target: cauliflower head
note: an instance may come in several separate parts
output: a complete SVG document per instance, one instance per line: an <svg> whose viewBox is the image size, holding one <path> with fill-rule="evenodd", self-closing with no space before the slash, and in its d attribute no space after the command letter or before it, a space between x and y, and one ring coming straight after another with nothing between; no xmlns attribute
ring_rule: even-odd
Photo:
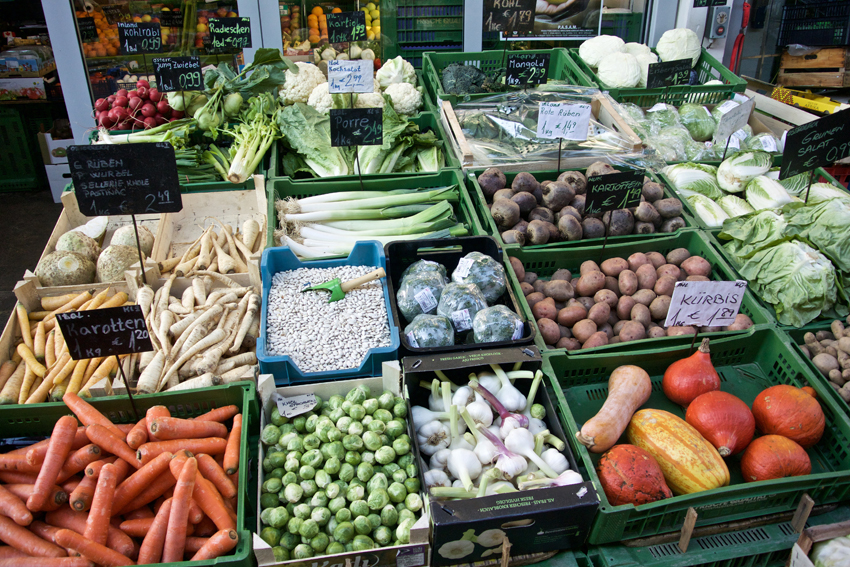
<svg viewBox="0 0 850 567"><path fill-rule="evenodd" d="M380 92L374 93L362 93L356 94L354 108L384 108L385 100L383 96Z"/></svg>
<svg viewBox="0 0 850 567"><path fill-rule="evenodd" d="M398 114L411 115L416 113L421 109L423 102L423 96L419 89L408 83L396 83L388 86L384 93L389 96L392 102L393 107Z"/></svg>
<svg viewBox="0 0 850 567"><path fill-rule="evenodd" d="M329 114L329 110L333 108L333 100L329 92L329 84L327 81L316 86L310 94L307 104L312 107L318 112L325 114Z"/></svg>
<svg viewBox="0 0 850 567"><path fill-rule="evenodd" d="M415 68L411 64L400 56L386 61L376 73L375 79L378 81L382 89L386 89L389 85L397 83L409 83L414 86L416 82Z"/></svg>
<svg viewBox="0 0 850 567"><path fill-rule="evenodd" d="M284 105L291 105L297 102L308 103L310 96L313 91L319 84L327 82L327 79L317 66L306 62L296 62L299 72L297 75L288 70L285 73L285 79L284 83L279 90L279 97Z"/></svg>

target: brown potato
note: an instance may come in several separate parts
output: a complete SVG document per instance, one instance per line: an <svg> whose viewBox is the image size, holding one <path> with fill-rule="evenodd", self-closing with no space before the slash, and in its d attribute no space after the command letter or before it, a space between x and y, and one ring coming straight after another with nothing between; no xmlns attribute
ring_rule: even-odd
<svg viewBox="0 0 850 567"><path fill-rule="evenodd" d="M572 334L569 328L565 326L559 324L558 327L561 338L571 338Z"/></svg>
<svg viewBox="0 0 850 567"><path fill-rule="evenodd" d="M646 338L646 329L642 324L636 321L627 321L618 334L621 342L629 342Z"/></svg>
<svg viewBox="0 0 850 567"><path fill-rule="evenodd" d="M616 314L617 313L613 310L612 310L607 322L607 323L613 327L620 320Z"/></svg>
<svg viewBox="0 0 850 567"><path fill-rule="evenodd" d="M724 330L724 328L722 327L700 327L699 330L700 333L706 333L719 332Z"/></svg>
<svg viewBox="0 0 850 567"><path fill-rule="evenodd" d="M579 279L575 287L576 290L580 296L588 297L592 296L598 291L604 288L605 284L605 276L602 272L594 271L595 272L584 273Z"/></svg>
<svg viewBox="0 0 850 567"><path fill-rule="evenodd" d="M595 303L595 302L592 297L580 297L576 298L579 303L585 307L585 309L589 311L589 310Z"/></svg>
<svg viewBox="0 0 850 567"><path fill-rule="evenodd" d="M657 294L652 290L639 290L634 294L632 295L632 299L637 303L642 305L647 306L656 298Z"/></svg>
<svg viewBox="0 0 850 567"><path fill-rule="evenodd" d="M607 303L601 302L603 303L597 303L592 307L588 313L588 319L592 320L599 327L606 324L610 315L610 307Z"/></svg>
<svg viewBox="0 0 850 567"><path fill-rule="evenodd" d="M618 280L620 293L623 295L633 295L638 289L638 279L635 273L629 269L621 271Z"/></svg>
<svg viewBox="0 0 850 567"><path fill-rule="evenodd" d="M519 285L521 286L521 290L524 296L527 296L534 292L534 289L532 285L525 282L523 282Z"/></svg>
<svg viewBox="0 0 850 567"><path fill-rule="evenodd" d="M546 345L554 345L561 339L559 327L553 320L546 318L542 318L537 321L538 329Z"/></svg>
<svg viewBox="0 0 850 567"><path fill-rule="evenodd" d="M555 300L555 305L557 310L559 311L564 308L566 307L566 302L556 301Z"/></svg>
<svg viewBox="0 0 850 567"><path fill-rule="evenodd" d="M595 322L590 319L585 319L575 324L572 328L571 331L576 339L583 343L592 335L597 332L597 326Z"/></svg>
<svg viewBox="0 0 850 567"><path fill-rule="evenodd" d="M632 271L637 272L638 268L643 265L650 264L650 262L645 253L638 252L629 256L628 261L629 267Z"/></svg>
<svg viewBox="0 0 850 567"><path fill-rule="evenodd" d="M625 324L632 321L626 319L625 320L621 320L616 323L613 327L613 332L615 336L618 336Z"/></svg>
<svg viewBox="0 0 850 567"><path fill-rule="evenodd" d="M535 304L545 299L545 295L541 292L533 292L525 296L526 300L529 305L529 307L533 308Z"/></svg>
<svg viewBox="0 0 850 567"><path fill-rule="evenodd" d="M681 272L680 268L674 265L670 264L666 264L656 269L657 276L660 278L665 275L672 277L677 281Z"/></svg>
<svg viewBox="0 0 850 567"><path fill-rule="evenodd" d="M610 339L608 344L616 344L620 342L620 340L618 336L614 336L614 337Z"/></svg>
<svg viewBox="0 0 850 567"><path fill-rule="evenodd" d="M672 264L676 266L680 266L685 260L691 257L691 253L685 248L678 248L669 252L666 257L666 261L668 264Z"/></svg>
<svg viewBox="0 0 850 567"><path fill-rule="evenodd" d="M552 298L557 302L563 302L567 301L575 296L575 292L572 285L569 282L561 280L554 280L545 283L543 293L547 296Z"/></svg>
<svg viewBox="0 0 850 567"><path fill-rule="evenodd" d="M666 319L671 301L671 295L659 295L649 306L650 313L653 320L657 320L662 322Z"/></svg>
<svg viewBox="0 0 850 567"><path fill-rule="evenodd" d="M567 327L571 327L588 316L588 310L580 303L576 301L568 305L559 311L557 318L558 323Z"/></svg>
<svg viewBox="0 0 850 567"><path fill-rule="evenodd" d="M510 263L519 281L525 281L525 269L523 263L519 259L514 257L510 257Z"/></svg>
<svg viewBox="0 0 850 567"><path fill-rule="evenodd" d="M657 338L667 336L666 330L663 327L657 326L656 327L650 328L647 332L647 336L650 338Z"/></svg>
<svg viewBox="0 0 850 567"><path fill-rule="evenodd" d="M598 331L586 340L582 345L581 349L584 350L604 346L608 344L608 335L602 331Z"/></svg>
<svg viewBox="0 0 850 567"><path fill-rule="evenodd" d="M645 327L647 327L651 321L651 315L648 307L639 303L633 307L630 316L631 321L636 321L640 323Z"/></svg>
<svg viewBox="0 0 850 567"><path fill-rule="evenodd" d="M561 338L556 345L556 348L563 348L568 351L579 350L581 347L581 343L577 339L573 338Z"/></svg>
<svg viewBox="0 0 850 567"><path fill-rule="evenodd" d="M534 272L526 271L522 280L530 284L534 284L534 282L538 279L538 275Z"/></svg>
<svg viewBox="0 0 850 567"><path fill-rule="evenodd" d="M637 302L630 296L621 296L618 301L616 308L616 314L619 319L629 319L631 311L634 306Z"/></svg>
<svg viewBox="0 0 850 567"><path fill-rule="evenodd" d="M648 262L645 264L640 266L635 273L638 279L638 289L653 289L657 280L657 274L655 268Z"/></svg>
<svg viewBox="0 0 850 567"><path fill-rule="evenodd" d="M568 282L572 280L572 275L570 271L566 269L558 269L550 278L551 281L559 280L568 281Z"/></svg>
<svg viewBox="0 0 850 567"><path fill-rule="evenodd" d="M706 260L699 256L692 256L684 260L680 265L681 269L685 271L688 276L695 275L708 276L711 274L712 268L711 264Z"/></svg>
<svg viewBox="0 0 850 567"><path fill-rule="evenodd" d="M607 337L608 337L609 341L614 337L613 328L608 322L600 327L598 332L602 332L606 333Z"/></svg>
<svg viewBox="0 0 850 567"><path fill-rule="evenodd" d="M613 292L617 295L620 296L619 289L619 283L617 278L610 276L606 276L605 281L605 289L609 290Z"/></svg>
<svg viewBox="0 0 850 567"><path fill-rule="evenodd" d="M601 267L601 271L607 276L618 277L622 271L629 268L629 263L625 260L616 256L615 258L609 258L602 262Z"/></svg>
<svg viewBox="0 0 850 567"><path fill-rule="evenodd" d="M545 318L554 320L557 316L557 310L555 306L553 298L547 298L537 303L532 308L532 312L536 320Z"/></svg>
<svg viewBox="0 0 850 567"><path fill-rule="evenodd" d="M685 278L685 281L711 281L709 277L703 276L689 276Z"/></svg>
<svg viewBox="0 0 850 567"><path fill-rule="evenodd" d="M652 265L656 269L663 265L667 263L665 257L661 254L657 252L649 252L645 254L647 258Z"/></svg>
<svg viewBox="0 0 850 567"><path fill-rule="evenodd" d="M544 287L545 289L545 283L547 283L543 280L537 279L532 285L534 290L537 292L543 293Z"/></svg>
<svg viewBox="0 0 850 567"><path fill-rule="evenodd" d="M676 326L667 328L667 336L672 336L691 335L696 334L697 331L695 327L691 326Z"/></svg>
<svg viewBox="0 0 850 567"><path fill-rule="evenodd" d="M602 289L597 292L593 297L594 303L606 303L609 307L613 309L617 304L619 298L616 294L610 290Z"/></svg>
<svg viewBox="0 0 850 567"><path fill-rule="evenodd" d="M658 295L665 295L672 296L676 281L673 277L665 275L659 278L654 286L653 291Z"/></svg>
<svg viewBox="0 0 850 567"><path fill-rule="evenodd" d="M730 325L724 328L725 330L732 331L746 330L753 326L754 324L750 317L742 313L738 313L733 323Z"/></svg>
<svg viewBox="0 0 850 567"><path fill-rule="evenodd" d="M586 261L581 264L580 269L580 275L582 276L587 273L596 271L597 272L601 271L597 263L593 261Z"/></svg>

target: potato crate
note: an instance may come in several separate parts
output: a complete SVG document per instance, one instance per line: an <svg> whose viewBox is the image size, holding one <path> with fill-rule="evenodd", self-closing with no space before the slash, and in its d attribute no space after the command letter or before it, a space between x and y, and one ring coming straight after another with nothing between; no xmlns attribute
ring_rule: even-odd
<svg viewBox="0 0 850 567"><path fill-rule="evenodd" d="M640 506L628 505L613 506L600 490L600 508L588 541L595 545L656 535L680 530L688 509L693 508L697 514L696 527L795 511L803 494L808 494L817 505L840 503L850 498L850 419L827 392L831 388L812 372L779 331L767 327L748 335L714 339L711 344L711 360L721 379L721 390L731 393L750 405L761 391L775 385L786 384L798 387L809 385L815 389L826 419L826 426L822 437L816 445L807 450L812 464L811 475L748 483L744 482L739 468L740 455L726 459L731 481L729 486L693 494L676 496ZM669 400L662 391L661 382L665 370L674 362L690 355L692 351L688 344L673 347L626 354L616 357L569 357L562 355L544 355L544 370L554 382L570 444L585 464L596 486L599 482L595 467L602 455L590 452L574 438L581 426L600 410L608 394L608 379L613 370L622 365L641 366L652 378L652 393L644 407L664 410L684 419L683 408ZM619 442L626 443L624 435Z"/></svg>
<svg viewBox="0 0 850 567"><path fill-rule="evenodd" d="M601 90L606 91L615 101L623 103L630 102L642 107L649 107L659 102L663 102L677 106L685 103L704 104L718 103L731 97L736 92L743 93L746 88L746 81L738 77L716 59L704 48L695 66L699 83L695 85L681 85L651 89L635 87L629 88L612 88L601 81L595 71L580 58L577 48L570 48L570 55L580 68ZM705 85L709 80L721 80L724 84L718 85Z"/></svg>
<svg viewBox="0 0 850 567"><path fill-rule="evenodd" d="M591 259L599 264L606 259L617 257L626 258L634 253L656 251L665 255L676 248L685 248L692 254L706 259L712 266L712 279L727 281L739 279L736 273L714 249L700 230L686 229L679 233L606 246L603 252L601 246L572 247L546 250L530 250L523 248L513 248L506 251L509 257L515 257L522 262L527 272L533 272L542 278L549 278L557 269L568 269L573 274L578 274L581 264ZM624 352L645 352L668 348L689 347L693 341L693 335L651 338L624 343L619 343L567 353L571 358L588 356L600 359ZM775 324L748 289L741 303L740 312L749 316L755 325L746 331L726 331L711 333L700 333L699 337L708 337L714 340L731 335L741 337L752 335L757 329L772 328ZM507 269L515 292L520 297L520 304L526 316L534 320L533 314L520 288L520 283L512 266L508 265ZM543 343L542 335L538 333L534 341L542 351L564 353L565 349L556 349Z"/></svg>

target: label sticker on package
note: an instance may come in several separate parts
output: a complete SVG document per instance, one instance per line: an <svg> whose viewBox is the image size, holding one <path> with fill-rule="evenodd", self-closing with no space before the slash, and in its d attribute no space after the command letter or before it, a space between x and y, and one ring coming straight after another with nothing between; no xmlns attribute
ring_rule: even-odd
<svg viewBox="0 0 850 567"><path fill-rule="evenodd" d="M451 318L456 331L461 332L468 330L472 328L472 321L468 309L462 309L462 310L451 312Z"/></svg>
<svg viewBox="0 0 850 567"><path fill-rule="evenodd" d="M316 406L317 402L316 398L314 394L308 394L289 397L284 397L277 393L272 393L272 399L276 404L281 415L290 418L307 412L311 410Z"/></svg>
<svg viewBox="0 0 850 567"><path fill-rule="evenodd" d="M667 105L664 103L658 103L654 105L654 106L647 110L647 112L655 112L665 110L667 109Z"/></svg>
<svg viewBox="0 0 850 567"><path fill-rule="evenodd" d="M465 277L470 273L470 269L474 262L474 260L467 258L461 258L459 261L457 266L452 275L456 275L459 277Z"/></svg>
<svg viewBox="0 0 850 567"><path fill-rule="evenodd" d="M747 132L742 129L740 129L732 133L731 137L735 138L741 141L745 140L748 136Z"/></svg>
<svg viewBox="0 0 850 567"><path fill-rule="evenodd" d="M746 96L739 93L734 93L733 98L733 100L740 103L744 103L750 101L749 97Z"/></svg>
<svg viewBox="0 0 850 567"><path fill-rule="evenodd" d="M415 299L424 313L428 313L437 307L438 303L429 287L428 287L413 295Z"/></svg>
<svg viewBox="0 0 850 567"><path fill-rule="evenodd" d="M514 331L512 335L511 340L518 340L522 338L523 334L523 324L521 320L516 320L514 327Z"/></svg>
<svg viewBox="0 0 850 567"><path fill-rule="evenodd" d="M425 556L425 550L424 546L410 546L412 547L402 548L397 552L396 561L397 567L421 567L426 565Z"/></svg>
<svg viewBox="0 0 850 567"><path fill-rule="evenodd" d="M415 348L420 348L418 343L414 336L413 332L412 331L407 333L406 337L410 346L414 347Z"/></svg>
<svg viewBox="0 0 850 567"><path fill-rule="evenodd" d="M777 152L777 146L774 138L770 137L761 137L761 144L765 151L770 152Z"/></svg>
<svg viewBox="0 0 850 567"><path fill-rule="evenodd" d="M728 148L731 149L736 149L736 150L740 149L740 145L741 139L738 138L733 136L729 138Z"/></svg>
<svg viewBox="0 0 850 567"><path fill-rule="evenodd" d="M739 103L734 101L728 100L723 103L717 107L718 111L724 114L739 106Z"/></svg>

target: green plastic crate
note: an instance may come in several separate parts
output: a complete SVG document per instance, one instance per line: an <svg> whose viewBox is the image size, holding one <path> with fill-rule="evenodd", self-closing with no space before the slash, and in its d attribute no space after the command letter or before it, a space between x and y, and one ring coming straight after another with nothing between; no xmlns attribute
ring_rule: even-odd
<svg viewBox="0 0 850 567"><path fill-rule="evenodd" d="M454 207L458 222L466 224L469 229L469 236L486 234L480 225L471 200L463 184L462 172L458 169L445 169L437 173L402 176L364 176L363 181L364 190L383 191L398 189L441 187L455 184L459 185L459 200ZM281 246L274 240L274 233L279 223L275 203L279 198L299 198L336 192L355 191L361 190L360 180L355 176L333 181L318 181L311 183L297 183L288 178L268 180L267 184L268 192L268 220L267 247Z"/></svg>
<svg viewBox="0 0 850 567"><path fill-rule="evenodd" d="M699 230L686 229L677 234L659 236L653 239L646 239L606 246L603 254L601 246L572 247L555 250L531 250L523 248L505 249L506 254L522 261L526 271L532 271L542 278L548 278L557 270L563 268L570 270L574 274L578 274L582 262L590 260L600 263L605 259L615 257L628 258L632 253L656 251L665 255L672 250L685 247L694 255L701 256L710 262L713 267L712 278L722 280L738 280L737 274L713 248ZM624 352L639 352L692 345L693 335L672 337L649 338L633 342L612 344L591 349L570 352L569 357L584 356L606 357ZM753 319L754 326L745 331L706 333L699 334L713 340L733 334L740 337L753 334L757 329L773 327L773 321L750 292L746 290L740 311ZM533 314L521 291L520 284L512 267L507 267L511 283L526 317L533 320ZM534 341L542 352L566 353L565 349L556 349L543 343L542 336L538 333Z"/></svg>
<svg viewBox="0 0 850 567"><path fill-rule="evenodd" d="M681 85L664 88L611 88L604 84L593 70L580 57L577 48L570 48L570 55L585 74L603 91L607 91L612 98L621 103L633 103L642 107L649 107L659 102L663 102L679 106L684 103L705 104L714 104L729 98L736 92L743 93L746 88L746 81L738 77L702 48L702 53L695 67L700 85ZM704 83L714 79L724 81L722 85L705 85Z"/></svg>
<svg viewBox="0 0 850 567"><path fill-rule="evenodd" d="M749 483L743 483L739 465L740 455L727 459L731 480L730 486L694 494L678 496L639 506L628 505L612 506L600 488L600 508L587 542L596 545L655 535L680 530L689 507L693 507L698 515L696 526L704 526L796 510L802 495L807 494L819 505L843 502L850 498L850 421L846 413L827 393L828 386L812 372L779 331L768 327L748 335L717 339L711 342L711 360L721 379L721 390L737 396L750 405L761 391L773 385L788 384L798 387L811 385L816 391L827 422L823 436L815 446L807 450L812 462L812 475ZM685 419L683 408L669 400L661 390L661 379L671 363L691 355L689 344L676 347L625 354L615 357L573 357L545 354L543 366L544 372L555 381L560 413L574 453L583 460L593 482L600 486L595 467L602 455L590 452L574 438L580 427L600 410L607 396L609 375L620 365L638 365L651 376L653 387L649 400L641 407L665 410Z"/></svg>
<svg viewBox="0 0 850 567"><path fill-rule="evenodd" d="M481 225L505 249L519 248L519 244L506 244L501 237L501 233L486 205L486 199L477 178L486 168L479 169L469 169L465 171L468 188L476 207ZM523 245L523 249L534 250L560 248L567 246L584 246L597 244L601 245L605 238L585 239L571 243L564 241L539 245ZM672 233L657 233L645 235L629 235L609 237L607 243L612 244L657 237L680 232L682 228ZM646 176L661 184L664 191L664 197L678 197L671 188L670 182L647 168ZM554 170L530 172L540 182L557 179L560 173ZM504 172L508 188L519 173L515 172ZM687 227L699 226L686 213L682 215ZM560 171L579 171L583 173L587 168L567 168ZM627 167L613 166L620 171L628 171Z"/></svg>
<svg viewBox="0 0 850 567"><path fill-rule="evenodd" d="M477 100L492 95L493 93L468 94L464 96L445 93L442 86L442 71L452 63L477 66L485 73L494 72L503 67L503 51L495 51L446 53L430 52L424 54L423 65L426 87L439 107L441 101L448 101L453 106L460 102ZM593 79L583 71L564 48L520 51L508 51L505 61L510 54L533 54L550 53L550 58L548 79L563 81L576 85L591 87L597 86Z"/></svg>
<svg viewBox="0 0 850 567"><path fill-rule="evenodd" d="M13 109L0 109L0 172L0 192L26 191L36 189L38 185L38 175L34 159L20 113Z"/></svg>
<svg viewBox="0 0 850 567"><path fill-rule="evenodd" d="M227 556L197 563L198 566L213 566L222 567L251 566L253 558L250 527L256 524L256 510L249 503L256 501L256 481L254 474L257 451L259 440L259 411L255 385L248 381L196 390L133 396L140 419L151 406L162 405L168 407L174 417L188 418L205 413L215 408L230 405L238 406L243 415L238 483L240 490L237 507L237 526L240 540L233 552ZM63 416L71 413L63 402L41 404L4 406L0 412L0 426L5 437L44 437L50 435L57 420ZM113 397L91 399L89 403L116 424L132 423L136 422L128 396L111 396Z"/></svg>

